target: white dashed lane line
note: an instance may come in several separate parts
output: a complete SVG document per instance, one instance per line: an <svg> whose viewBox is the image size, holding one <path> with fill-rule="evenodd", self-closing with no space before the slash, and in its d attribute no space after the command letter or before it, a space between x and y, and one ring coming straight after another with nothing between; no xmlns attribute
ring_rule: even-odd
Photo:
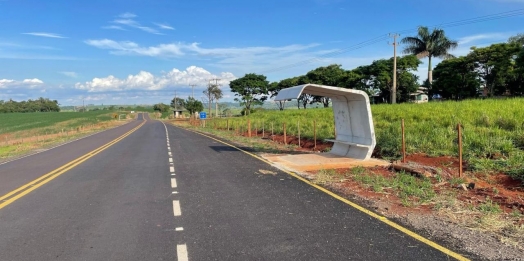
<svg viewBox="0 0 524 261"><path fill-rule="evenodd" d="M180 203L178 200L173 200L173 210L174 216L181 216L181 212Z"/></svg>
<svg viewBox="0 0 524 261"><path fill-rule="evenodd" d="M177 245L177 253L178 261L188 261L188 255L187 248L185 244L180 244L182 245Z"/></svg>
<svg viewBox="0 0 524 261"><path fill-rule="evenodd" d="M170 142L167 127L164 123L164 125L166 132L167 149L168 149L170 175L175 177L175 169L173 161L173 155L171 151ZM186 244L177 244L177 261L189 261L188 253ZM181 216L181 209L179 200L173 200L173 213L175 217ZM171 178L170 182L173 189L177 188L177 183L176 178ZM184 227L176 227L174 231L184 231ZM179 191L172 191L172 195L177 195Z"/></svg>

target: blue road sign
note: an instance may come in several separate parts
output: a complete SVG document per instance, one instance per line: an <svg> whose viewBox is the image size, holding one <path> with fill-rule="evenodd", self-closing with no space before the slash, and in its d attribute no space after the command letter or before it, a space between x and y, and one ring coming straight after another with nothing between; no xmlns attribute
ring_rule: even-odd
<svg viewBox="0 0 524 261"><path fill-rule="evenodd" d="M200 119L206 119L207 115L206 112L200 112Z"/></svg>

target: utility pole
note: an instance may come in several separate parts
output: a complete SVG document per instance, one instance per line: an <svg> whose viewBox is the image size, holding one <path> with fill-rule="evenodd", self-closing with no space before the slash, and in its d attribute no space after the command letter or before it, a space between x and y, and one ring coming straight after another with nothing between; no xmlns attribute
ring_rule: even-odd
<svg viewBox="0 0 524 261"><path fill-rule="evenodd" d="M399 34L389 34L389 36L393 38L393 44L392 44L394 48L394 55L393 74L393 85L391 93L391 104L395 104L396 103L397 83L397 64L396 59L397 57L396 52L396 48L398 44L397 41L397 36L398 38Z"/></svg>
<svg viewBox="0 0 524 261"><path fill-rule="evenodd" d="M192 88L192 97L194 100L194 87L198 85L195 84L190 84L189 86L193 87Z"/></svg>
<svg viewBox="0 0 524 261"><path fill-rule="evenodd" d="M177 98L176 89L175 91L175 95L174 99L175 107L174 105L175 113L175 118L179 117L178 116L177 105Z"/></svg>
<svg viewBox="0 0 524 261"><path fill-rule="evenodd" d="M219 101L215 100L215 117L219 116L218 115L218 102ZM209 80L211 81L215 81L214 87L215 85L218 89L219 86L222 86L218 84L218 81L222 80L217 78L216 78L214 79Z"/></svg>

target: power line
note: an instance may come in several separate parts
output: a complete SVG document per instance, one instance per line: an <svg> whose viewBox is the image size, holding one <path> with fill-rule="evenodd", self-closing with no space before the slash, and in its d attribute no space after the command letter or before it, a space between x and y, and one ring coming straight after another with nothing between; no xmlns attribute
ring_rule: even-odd
<svg viewBox="0 0 524 261"><path fill-rule="evenodd" d="M358 43L354 45L324 54L319 56L294 63L279 67L262 71L259 73L265 74L280 71L315 62L320 60L324 58L328 58L359 49L384 41L389 38L387 34L383 34L374 38ZM499 13L471 18L429 26L430 27L446 28L478 23L489 21L524 15L524 9L515 9L515 10ZM413 29L409 29L396 32L398 33L408 33L415 32L419 29L417 28Z"/></svg>

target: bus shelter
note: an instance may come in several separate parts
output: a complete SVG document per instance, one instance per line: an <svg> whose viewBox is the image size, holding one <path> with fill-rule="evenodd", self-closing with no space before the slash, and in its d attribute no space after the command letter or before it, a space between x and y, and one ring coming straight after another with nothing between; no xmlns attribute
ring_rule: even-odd
<svg viewBox="0 0 524 261"><path fill-rule="evenodd" d="M329 97L332 101L336 134L335 139L330 139L326 140L334 143L330 153L337 155L356 159L365 160L369 159L375 147L376 143L374 128L369 99L368 95L364 91L314 84L303 85L282 89L275 98L275 101L284 101L293 99L297 99L303 94L308 94L318 96Z"/></svg>

